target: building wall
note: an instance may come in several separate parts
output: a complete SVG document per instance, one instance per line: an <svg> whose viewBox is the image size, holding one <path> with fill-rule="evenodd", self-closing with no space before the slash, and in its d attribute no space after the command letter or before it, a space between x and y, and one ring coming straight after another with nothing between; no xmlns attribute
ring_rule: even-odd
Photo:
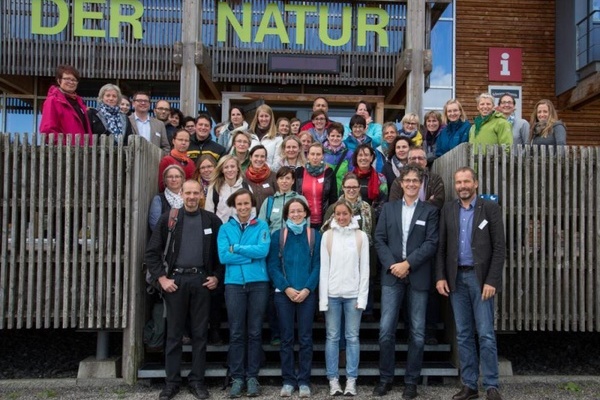
<svg viewBox="0 0 600 400"><path fill-rule="evenodd" d="M475 97L482 92L486 92L489 84L522 86L522 116L528 120L536 102L544 98L550 99L556 106L555 82L555 1L516 0L507 0L491 5L488 1L472 0L461 0L456 2L456 96L464 106L470 119L477 115ZM577 145L600 145L600 125L597 120L600 113L600 103L596 102L576 110L558 110L560 118L566 123L568 144ZM522 48L522 82L490 82L488 75L488 51L490 47Z"/></svg>

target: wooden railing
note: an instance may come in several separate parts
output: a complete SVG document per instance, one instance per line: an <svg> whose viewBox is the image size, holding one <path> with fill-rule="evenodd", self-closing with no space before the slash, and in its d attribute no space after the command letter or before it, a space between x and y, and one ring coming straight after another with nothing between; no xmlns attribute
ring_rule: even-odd
<svg viewBox="0 0 600 400"><path fill-rule="evenodd" d="M156 176L160 151L138 137L132 138L129 146L114 145L111 139L103 138L89 147L36 144L43 139L37 136L11 136L2 134L1 139L0 175L3 179L0 189L0 224L2 231L0 242L0 329L42 328L125 329L131 316L131 298L140 285L135 282L147 229L147 208L156 189Z"/></svg>
<svg viewBox="0 0 600 400"><path fill-rule="evenodd" d="M468 144L462 144L434 162L433 171L441 175L446 185L447 200L454 198L453 173L460 166L471 166L479 173L479 194L497 194L503 211L507 242L507 252L502 291L497 300L497 328L504 331L522 330L577 331L600 331L600 217L600 175L599 171L600 147L585 147L565 146L561 147L515 146L509 149L490 147L478 151Z"/></svg>

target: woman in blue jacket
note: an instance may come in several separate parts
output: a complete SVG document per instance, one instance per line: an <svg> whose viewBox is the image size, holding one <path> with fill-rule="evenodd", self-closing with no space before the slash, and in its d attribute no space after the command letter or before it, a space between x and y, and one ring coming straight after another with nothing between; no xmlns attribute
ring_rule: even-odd
<svg viewBox="0 0 600 400"><path fill-rule="evenodd" d="M310 380L313 348L312 337L312 324L318 298L316 291L320 270L320 255L319 250L321 235L307 223L307 218L311 216L307 203L297 197L288 201L284 206L283 215L285 226L272 234L268 263L269 275L276 289L274 301L278 316L281 340L280 353L283 384L280 395L289 398L297 385L300 397L311 397ZM297 319L299 346L299 354L298 373L295 372L294 348L294 326Z"/></svg>
<svg viewBox="0 0 600 400"><path fill-rule="evenodd" d="M447 101L443 109L442 124L447 124L439 133L436 143L436 158L441 156L455 147L462 143L468 142L471 125L468 121L461 103L457 99L452 99Z"/></svg>
<svg viewBox="0 0 600 400"><path fill-rule="evenodd" d="M266 265L266 258L269 251L270 237L268 225L263 221L257 219L255 214L256 200L253 194L249 190L242 188L232 194L227 201L227 206L235 208L235 213L218 232L218 250L221 263L225 265L225 299L230 331L230 342L228 360L230 372L233 379L230 397L235 398L240 397L245 387L250 398L260 395L260 386L257 379L262 355L262 325L269 294L269 278Z"/></svg>

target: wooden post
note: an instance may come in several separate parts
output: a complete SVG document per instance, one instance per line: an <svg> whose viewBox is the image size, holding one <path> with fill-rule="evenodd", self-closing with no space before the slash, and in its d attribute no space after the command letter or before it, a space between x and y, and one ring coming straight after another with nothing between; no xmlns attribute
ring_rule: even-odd
<svg viewBox="0 0 600 400"><path fill-rule="evenodd" d="M184 115L196 116L198 112L198 102L199 94L200 74L195 62L196 58L195 54L197 48L202 48L196 44L201 41L200 37L201 31L202 14L201 5L199 0L182 0L182 9L184 17L184 23L182 23L182 55L180 77L180 88L181 110Z"/></svg>
<svg viewBox="0 0 600 400"><path fill-rule="evenodd" d="M424 67L423 56L425 40L425 1L421 0L407 1L407 23L406 44L405 49L412 49L412 67L407 79L407 93L406 112L413 112L421 116L423 112L424 77Z"/></svg>

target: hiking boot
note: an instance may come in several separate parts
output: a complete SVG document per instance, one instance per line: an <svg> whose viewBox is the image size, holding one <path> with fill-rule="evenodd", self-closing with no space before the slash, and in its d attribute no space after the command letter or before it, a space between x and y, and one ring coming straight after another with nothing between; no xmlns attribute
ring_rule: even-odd
<svg viewBox="0 0 600 400"><path fill-rule="evenodd" d="M260 395L261 391L260 385L257 380L256 378L249 378L247 381L247 396L250 397L256 397Z"/></svg>
<svg viewBox="0 0 600 400"><path fill-rule="evenodd" d="M238 398L242 396L242 392L244 389L244 383L242 379L237 378L232 380L232 386L229 393L229 397L232 398Z"/></svg>

